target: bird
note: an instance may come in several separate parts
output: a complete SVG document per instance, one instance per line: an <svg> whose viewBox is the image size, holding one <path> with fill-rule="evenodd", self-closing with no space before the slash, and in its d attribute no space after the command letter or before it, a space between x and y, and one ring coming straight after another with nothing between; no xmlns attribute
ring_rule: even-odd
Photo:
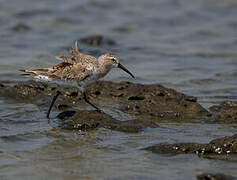
<svg viewBox="0 0 237 180"><path fill-rule="evenodd" d="M131 77L135 79L135 76L124 66L120 62L118 56L112 53L106 53L101 55L97 58L93 56L80 52L78 48L78 41L75 41L75 45L71 50L71 56L55 56L55 58L62 61L61 63L52 66L47 68L35 69L23 69L19 70L25 73L23 75L28 77L42 81L61 83L65 84L64 83L72 85L76 85L79 90L82 94L85 101L87 103L97 110L99 112L103 111L90 101L86 94L86 90L87 86L97 81L105 76L109 73L111 69L115 68L119 68L128 73ZM49 118L51 110L56 100L61 93L62 92L58 91L53 98L49 107L46 117Z"/></svg>

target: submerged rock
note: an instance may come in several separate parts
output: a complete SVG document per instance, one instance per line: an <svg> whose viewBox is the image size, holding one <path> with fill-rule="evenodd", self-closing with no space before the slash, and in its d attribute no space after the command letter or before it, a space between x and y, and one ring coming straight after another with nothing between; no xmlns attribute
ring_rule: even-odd
<svg viewBox="0 0 237 180"><path fill-rule="evenodd" d="M112 29L114 30L114 31L122 33L127 33L131 32L137 28L138 27L134 24L123 24L125 25L118 26Z"/></svg>
<svg viewBox="0 0 237 180"><path fill-rule="evenodd" d="M94 129L98 127L101 127L109 129L114 130L130 133L134 133L138 132L147 127L151 127L154 128L159 126L155 123L151 121L147 120L134 120L122 121L114 119L114 118L107 114L98 112L96 111L82 110L78 110L80 111L65 111L61 113L57 116L61 121L61 127L65 129L75 130L86 131Z"/></svg>
<svg viewBox="0 0 237 180"><path fill-rule="evenodd" d="M210 158L230 160L237 160L237 159L230 156L231 155L237 154L237 134L234 135L229 137L227 137L219 138L211 141L211 142L207 144L191 143L187 143L167 144L161 144L155 145L145 148L145 150L151 151L158 154L168 154L173 155L189 153L194 153L198 155L203 157Z"/></svg>
<svg viewBox="0 0 237 180"><path fill-rule="evenodd" d="M49 14L51 13L51 11L44 9L29 9L31 10L26 10L19 12L18 11L15 15L15 17L20 18L31 18L35 16L37 16Z"/></svg>
<svg viewBox="0 0 237 180"><path fill-rule="evenodd" d="M204 173L197 175L197 179L200 180L236 180L237 178L232 176L219 173L215 174L211 173Z"/></svg>
<svg viewBox="0 0 237 180"><path fill-rule="evenodd" d="M110 103L117 104L116 108L125 113L135 116L139 119L150 120L154 122L188 122L197 121L208 116L209 112L196 102L196 98L188 96L171 89L166 88L158 84L148 85L136 84L128 82L124 82L116 83L104 81L100 81L88 87L87 94L93 102L98 102L105 105ZM10 97L19 101L34 103L43 108L43 109L47 109L53 96L59 89L62 93L57 100L55 106L59 109L68 109L71 107L76 106L80 103L84 103L81 93L74 87L60 87L54 84L49 84L30 80L26 82L16 84L12 86L4 85L0 88L0 95Z"/></svg>
<svg viewBox="0 0 237 180"><path fill-rule="evenodd" d="M31 28L28 26L24 24L19 24L15 25L12 29L13 31L18 32L25 32L30 30Z"/></svg>
<svg viewBox="0 0 237 180"><path fill-rule="evenodd" d="M105 36L99 35L94 35L90 36L80 39L81 42L88 45L98 46L105 45L114 45L116 44L114 40L107 38L103 37Z"/></svg>
<svg viewBox="0 0 237 180"><path fill-rule="evenodd" d="M237 102L229 101L225 101L220 104L221 105L213 106L210 109L210 110L213 114L212 118L210 120L211 122L226 123L236 123L237 121Z"/></svg>

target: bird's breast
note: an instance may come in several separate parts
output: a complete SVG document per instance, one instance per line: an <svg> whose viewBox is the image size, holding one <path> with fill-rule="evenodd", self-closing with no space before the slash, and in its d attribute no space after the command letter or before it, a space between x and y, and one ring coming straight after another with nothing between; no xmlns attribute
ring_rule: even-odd
<svg viewBox="0 0 237 180"><path fill-rule="evenodd" d="M78 85L84 87L85 87L94 82L98 80L99 78L97 74L95 73L93 73L81 81L78 82Z"/></svg>

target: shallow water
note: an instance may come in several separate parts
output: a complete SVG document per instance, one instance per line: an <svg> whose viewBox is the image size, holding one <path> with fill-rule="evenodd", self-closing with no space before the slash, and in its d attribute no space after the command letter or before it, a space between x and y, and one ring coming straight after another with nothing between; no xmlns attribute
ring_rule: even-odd
<svg viewBox="0 0 237 180"><path fill-rule="evenodd" d="M116 81L125 80L147 84L154 83L161 83L167 87L173 88L184 93L198 97L199 102L207 108L224 100L237 100L237 30L237 2L233 0L201 0L197 1L183 0L132 0L110 1L106 0L94 1L85 0L80 2L74 1L53 0L49 1L15 0L10 1L0 0L0 80L9 81L24 81L23 77L19 76L18 69L45 67L58 62L54 59L54 55L68 54L68 50L75 40L94 34L101 34L116 41L116 45L88 46L84 44L79 45L82 52L99 52L94 55L109 51L111 51L119 55L123 64L137 76L135 81L119 70L114 70L104 79ZM88 179L158 179L195 179L196 174L201 171L222 172L226 174L237 175L237 166L235 162L229 162L205 159L192 155L166 156L153 154L140 149L156 143L197 142L206 143L215 138L233 134L237 128L225 125L211 124L160 124L161 128L147 129L137 134L129 134L102 129L87 133L64 131L57 129L57 122L50 123L44 118L45 114L36 105L12 102L0 96L0 130L0 179L43 179L47 177L51 179L78 179L78 177ZM22 23L29 28L22 31L15 31L14 27Z"/></svg>

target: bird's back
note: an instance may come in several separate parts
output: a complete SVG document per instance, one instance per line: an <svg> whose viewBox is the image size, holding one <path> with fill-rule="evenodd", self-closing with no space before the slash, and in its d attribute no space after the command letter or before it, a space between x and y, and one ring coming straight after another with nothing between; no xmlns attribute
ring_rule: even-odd
<svg viewBox="0 0 237 180"><path fill-rule="evenodd" d="M81 61L73 64L65 62L60 63L51 67L42 69L25 70L21 70L27 74L24 74L30 76L28 77L33 77L38 79L47 80L54 80L73 81L81 81L87 77L93 74L96 68L97 64L98 64L97 59L86 59L85 61Z"/></svg>

